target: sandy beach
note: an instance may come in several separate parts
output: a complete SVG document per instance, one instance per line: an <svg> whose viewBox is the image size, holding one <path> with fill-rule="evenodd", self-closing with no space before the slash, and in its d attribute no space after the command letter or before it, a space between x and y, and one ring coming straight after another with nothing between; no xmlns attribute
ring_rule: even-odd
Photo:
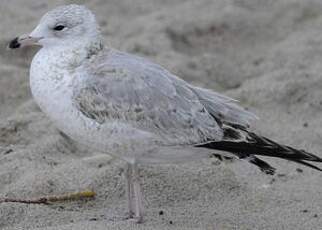
<svg viewBox="0 0 322 230"><path fill-rule="evenodd" d="M124 162L101 153L90 150L64 137L41 111L31 97L29 86L29 66L37 47L11 51L5 47L12 38L31 31L44 13L58 5L73 3L86 4L96 15L106 43L115 48L148 58L164 66L188 82L220 92L239 100L240 104L261 118L250 127L256 132L285 144L314 153L322 158L322 2L318 0L231 0L227 1L205 0L117 0L68 1L4 0L0 4L0 197L25 199L62 194L90 189L96 192L96 197L92 200L61 202L48 205L36 204L0 203L0 229L60 230L152 229L271 230L322 230L322 173L288 161L264 158L278 169L274 176L265 175L252 165L244 161L222 162L212 158L180 165L163 165L143 166L140 170L146 210L145 222L139 225L123 218L127 210L123 172Z"/></svg>

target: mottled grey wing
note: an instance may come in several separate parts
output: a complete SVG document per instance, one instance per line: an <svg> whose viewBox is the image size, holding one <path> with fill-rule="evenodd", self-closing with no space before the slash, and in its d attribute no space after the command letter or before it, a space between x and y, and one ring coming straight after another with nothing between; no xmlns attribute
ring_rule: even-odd
<svg viewBox="0 0 322 230"><path fill-rule="evenodd" d="M142 58L127 54L115 51L110 51L109 53L97 57L85 66L87 75L85 80L79 83L74 92L74 104L83 114L101 124L114 121L122 122L140 130L150 132L158 136L168 144L194 144L212 140L220 140L222 137L222 131L214 119L200 102L196 94L189 88L185 82L174 77L167 71L161 67Z"/></svg>

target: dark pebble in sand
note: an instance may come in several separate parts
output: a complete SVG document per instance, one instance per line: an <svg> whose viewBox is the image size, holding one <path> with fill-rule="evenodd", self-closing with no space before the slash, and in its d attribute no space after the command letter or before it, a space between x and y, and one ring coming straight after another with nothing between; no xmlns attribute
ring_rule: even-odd
<svg viewBox="0 0 322 230"><path fill-rule="evenodd" d="M159 212L159 215L163 215L164 213L161 209Z"/></svg>
<svg viewBox="0 0 322 230"><path fill-rule="evenodd" d="M308 127L308 123L306 121L303 125L303 127Z"/></svg>
<svg viewBox="0 0 322 230"><path fill-rule="evenodd" d="M299 168L298 168L295 170L299 173L303 173L303 169Z"/></svg>
<svg viewBox="0 0 322 230"><path fill-rule="evenodd" d="M6 155L9 154L13 152L13 149L9 149L7 150L2 154Z"/></svg>
<svg viewBox="0 0 322 230"><path fill-rule="evenodd" d="M285 174L277 174L278 177L285 177L287 175Z"/></svg>

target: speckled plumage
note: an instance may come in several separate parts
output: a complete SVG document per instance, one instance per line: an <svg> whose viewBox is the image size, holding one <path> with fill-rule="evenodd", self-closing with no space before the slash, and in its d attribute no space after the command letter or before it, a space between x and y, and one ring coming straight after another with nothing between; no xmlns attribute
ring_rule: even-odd
<svg viewBox="0 0 322 230"><path fill-rule="evenodd" d="M92 148L126 160L129 164L128 187L130 216L135 214L139 222L142 220L143 212L140 188L137 179L136 163L177 163L209 156L213 150L194 147L212 141L221 141L224 137L223 123L232 124L246 127L255 116L236 105L232 99L204 89L195 87L177 77L162 67L143 58L125 53L103 46L100 32L93 14L83 6L71 5L57 8L45 15L30 36L41 38L39 42L43 47L36 55L32 61L30 74L30 83L33 95L40 107L50 118L58 128L73 139ZM59 32L55 29L60 24Z"/></svg>

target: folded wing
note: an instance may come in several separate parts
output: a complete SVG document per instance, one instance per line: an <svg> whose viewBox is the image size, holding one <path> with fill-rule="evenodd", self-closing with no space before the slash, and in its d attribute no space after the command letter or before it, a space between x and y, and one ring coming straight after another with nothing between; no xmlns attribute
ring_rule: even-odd
<svg viewBox="0 0 322 230"><path fill-rule="evenodd" d="M84 66L87 76L80 82L78 82L74 92L74 105L86 116L94 120L102 125L107 122L117 121L128 124L135 128L152 133L160 138L165 145L177 145L202 143L211 140L221 140L223 134L221 128L217 122L200 101L197 95L189 86L186 82L177 78L163 68L142 58L132 55L112 50L89 61L88 65Z"/></svg>

